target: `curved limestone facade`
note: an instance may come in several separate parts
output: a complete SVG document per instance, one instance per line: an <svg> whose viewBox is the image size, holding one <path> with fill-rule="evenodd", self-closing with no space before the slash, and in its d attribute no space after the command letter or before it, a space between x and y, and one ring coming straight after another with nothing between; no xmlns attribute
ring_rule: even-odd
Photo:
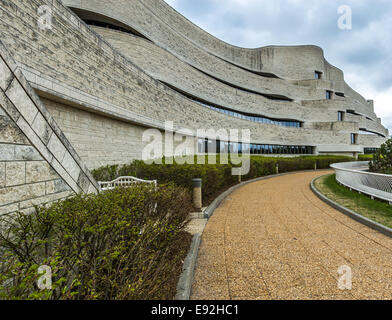
<svg viewBox="0 0 392 320"><path fill-rule="evenodd" d="M217 39L193 24L161 0L2 0L0 4L0 64L0 214L30 209L37 204L49 203L69 196L76 192L96 192L100 189L88 171L103 165L123 163L142 158L142 150L149 143L142 137L147 129L164 130L168 122L173 124L172 131L179 132L203 152L207 152L205 140L212 137L195 134L198 129L250 130L251 140L248 146L252 154L339 154L356 155L378 147L385 141L388 133L373 110L373 101L367 100L345 83L343 72L326 61L322 49L315 46L278 47L274 46L252 49L235 47ZM239 141L217 140L218 150L225 152ZM162 144L167 143L162 135Z"/></svg>

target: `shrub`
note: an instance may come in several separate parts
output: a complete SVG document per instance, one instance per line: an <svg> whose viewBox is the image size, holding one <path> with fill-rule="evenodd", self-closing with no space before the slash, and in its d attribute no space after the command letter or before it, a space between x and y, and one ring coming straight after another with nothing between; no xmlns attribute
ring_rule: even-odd
<svg viewBox="0 0 392 320"><path fill-rule="evenodd" d="M200 178L204 181L202 185L203 201L204 205L208 204L220 193L238 182L238 177L232 175L231 171L234 166L231 164L219 164L221 158L217 155L217 164L179 164L175 162L174 164L166 164L167 160L163 159L162 164L149 164L138 160L126 165L118 166L108 166L97 169L92 172L95 178L100 181L109 181L121 176L135 176L142 179L153 180L157 180L161 183L173 182L178 185L192 190L192 178ZM275 174L276 170L276 164L279 164L279 172L284 173L299 170L309 170L313 169L316 162L318 169L325 169L329 168L330 164L338 162L353 161L353 158L345 156L306 156L290 158L250 156L250 171L242 177L242 180L248 180L269 175Z"/></svg>
<svg viewBox="0 0 392 320"><path fill-rule="evenodd" d="M189 249L191 238L184 230L191 207L191 198L188 190L169 184L156 189L152 186L138 185L125 189L116 189L96 195L79 195L46 208L37 208L35 213L28 215L20 213L7 217L2 217L0 222L5 226L0 230L0 247L3 251L0 260L0 297L6 299L173 299L178 279L184 257ZM49 265L53 273L53 290L38 290L36 282L39 277L37 270L40 265Z"/></svg>
<svg viewBox="0 0 392 320"><path fill-rule="evenodd" d="M373 172L388 174L392 174L392 139L390 139L383 144L382 144L379 150L374 154L373 159L370 163L369 166L370 171Z"/></svg>

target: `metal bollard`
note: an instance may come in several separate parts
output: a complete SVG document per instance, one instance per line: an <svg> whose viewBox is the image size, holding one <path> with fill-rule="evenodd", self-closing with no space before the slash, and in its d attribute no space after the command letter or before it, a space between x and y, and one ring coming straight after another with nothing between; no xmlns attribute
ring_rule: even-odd
<svg viewBox="0 0 392 320"><path fill-rule="evenodd" d="M280 164L276 163L276 174L279 174L279 165Z"/></svg>
<svg viewBox="0 0 392 320"><path fill-rule="evenodd" d="M317 162L315 162L314 165L314 170L317 170Z"/></svg>
<svg viewBox="0 0 392 320"><path fill-rule="evenodd" d="M202 179L192 179L193 189L193 202L195 209L199 211L200 213L202 210L202 188L201 190L202 184Z"/></svg>

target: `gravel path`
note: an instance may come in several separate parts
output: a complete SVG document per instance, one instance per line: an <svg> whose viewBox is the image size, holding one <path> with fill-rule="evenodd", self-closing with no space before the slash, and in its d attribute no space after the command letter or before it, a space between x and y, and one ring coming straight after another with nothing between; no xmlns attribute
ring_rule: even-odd
<svg viewBox="0 0 392 320"><path fill-rule="evenodd" d="M278 177L250 184L239 189L223 202L208 222L203 234L192 291L192 299L327 299L392 299L392 239L381 234L347 217L321 201L310 191L309 184L314 177L326 174L326 171L299 173ZM351 267L352 277L352 290L339 290L338 281L342 277L337 270L342 266Z"/></svg>

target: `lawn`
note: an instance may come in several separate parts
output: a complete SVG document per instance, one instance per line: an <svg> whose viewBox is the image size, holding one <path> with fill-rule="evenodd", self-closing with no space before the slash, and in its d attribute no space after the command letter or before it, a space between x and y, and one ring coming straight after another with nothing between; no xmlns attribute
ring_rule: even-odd
<svg viewBox="0 0 392 320"><path fill-rule="evenodd" d="M388 227L392 228L392 206L385 202L377 200L373 200L367 196L354 191L351 191L347 188L337 183L335 174L321 177L315 181L315 188L328 198L345 207L356 212L357 213L372 220Z"/></svg>

